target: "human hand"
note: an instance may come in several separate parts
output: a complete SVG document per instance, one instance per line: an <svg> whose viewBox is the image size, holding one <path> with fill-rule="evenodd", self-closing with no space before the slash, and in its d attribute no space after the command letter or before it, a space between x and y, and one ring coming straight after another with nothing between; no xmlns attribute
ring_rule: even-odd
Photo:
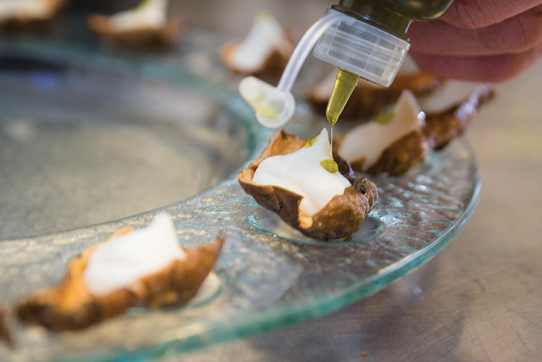
<svg viewBox="0 0 542 362"><path fill-rule="evenodd" d="M497 82L509 80L533 64L542 54L542 0L457 0L443 17L436 21L425 23L413 23L408 32L412 46L409 52L422 69L443 77L484 82Z"/></svg>

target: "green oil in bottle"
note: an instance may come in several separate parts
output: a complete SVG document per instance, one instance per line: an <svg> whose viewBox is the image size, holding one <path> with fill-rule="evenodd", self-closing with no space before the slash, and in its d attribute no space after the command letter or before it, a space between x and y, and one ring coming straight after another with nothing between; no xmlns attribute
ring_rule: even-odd
<svg viewBox="0 0 542 362"><path fill-rule="evenodd" d="M339 69L333 91L326 108L326 117L330 125L333 127L337 121L351 95L359 79L359 76L343 69Z"/></svg>
<svg viewBox="0 0 542 362"><path fill-rule="evenodd" d="M333 133L334 127L347 102L351 95L359 79L359 76L343 69L339 69L334 88L326 109L326 117L331 127L330 132L331 151L330 159L322 161L321 165L329 172L334 173L338 171L338 165L333 159L332 151L333 149Z"/></svg>

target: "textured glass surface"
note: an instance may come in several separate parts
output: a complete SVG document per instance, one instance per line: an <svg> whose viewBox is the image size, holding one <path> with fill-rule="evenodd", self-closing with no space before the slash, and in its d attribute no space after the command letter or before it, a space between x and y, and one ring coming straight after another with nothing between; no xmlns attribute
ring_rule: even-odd
<svg viewBox="0 0 542 362"><path fill-rule="evenodd" d="M24 237L62 231L104 222L151 210L195 195L228 176L248 158L246 132L217 102L182 85L176 86L141 72L139 67L104 66L90 62L71 62L57 55L39 58L4 48L0 58L0 206L0 240Z"/></svg>
<svg viewBox="0 0 542 362"><path fill-rule="evenodd" d="M215 270L220 284L199 302L184 307L159 310L131 309L123 316L79 332L52 334L37 326L14 325L17 348L13 351L0 344L0 360L75 360L88 361L137 359L141 360L184 351L235 338L251 335L324 315L377 291L433 257L453 239L473 213L479 193L480 183L478 169L471 149L465 140L459 139L441 152L430 155L424 165L402 177L370 177L379 187L380 199L369 219L385 231L377 236L358 243L322 245L295 243L273 236L252 225L247 218L260 208L239 186L234 173L216 185L188 199L146 213L65 232L0 241L0 301L8 306L34 290L57 283L63 274L68 260L127 224L137 228L147 225L157 211L166 211L173 216L180 241L187 247L212 241L220 229L227 231L227 242ZM172 88L190 89L221 105L219 113L233 114L246 133L247 150L256 145L252 157L259 153L273 133L255 125L249 108L234 95L163 64L148 62L135 65L97 56L81 55L56 49L54 55L76 64L90 62L117 71L132 66L140 76L169 82ZM300 134L314 133L324 123L299 116L289 127ZM24 51L42 57L52 54L49 49L30 47Z"/></svg>

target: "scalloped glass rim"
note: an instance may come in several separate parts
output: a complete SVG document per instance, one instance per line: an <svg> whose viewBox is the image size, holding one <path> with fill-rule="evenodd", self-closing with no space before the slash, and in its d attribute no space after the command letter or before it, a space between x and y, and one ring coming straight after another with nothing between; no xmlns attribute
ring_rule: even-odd
<svg viewBox="0 0 542 362"><path fill-rule="evenodd" d="M166 327L168 333L129 348L124 344L95 347L54 355L49 360L77 360L98 361L143 360L185 351L298 323L325 315L377 291L434 257L461 231L475 210L481 189L480 174L471 148L465 139L458 139L443 151L428 157L427 165L402 178L372 177L382 196L371 216L378 218L386 224L387 232L365 243L332 246L296 244L275 238L247 223L247 214L260 207L241 190L234 175L190 199L146 213L86 228L32 238L0 242L0 247L5 253L2 260L30 252L19 246L46 245L50 248L41 255L34 255L37 271L41 262L51 262L47 257L61 254L64 261L127 223L139 228L149 222L155 212L167 211L174 215L180 239L187 247L209 241L221 227L227 229L228 241L216 271L221 279L221 294L211 299L210 304L224 303L223 297L240 309L227 311L223 318L206 319L199 323ZM198 92L202 92L224 104L247 130L249 147L256 156L273 133L256 125L251 109L236 95L219 86L151 59L145 59L137 64L139 72L176 84L185 83ZM98 62L105 67L133 66L133 62L68 48L32 43L0 43L1 47L8 47L37 56L66 57L73 61ZM394 246L377 260L364 259L363 248L369 245L378 246L384 244ZM27 280L29 290L59 277L59 270ZM65 335L52 339L58 343L65 337L76 341L100 332L99 326L91 331ZM426 239L417 239L418 234L408 235L402 239L403 228L423 226ZM442 203L422 212L412 211L434 196ZM8 300L22 292L11 286L4 291ZM324 265L332 268L324 274L315 276L313 268ZM108 323L107 328L126 325L126 317ZM367 275L356 274L362 261L369 271ZM34 265L26 265L20 277L33 272ZM183 313L182 308L164 316L168 319ZM401 224L401 214L411 223ZM239 285L245 288L244 294L240 292ZM431 218L425 213L436 212ZM436 174L443 177L435 181ZM158 328L162 326L152 325L147 327Z"/></svg>

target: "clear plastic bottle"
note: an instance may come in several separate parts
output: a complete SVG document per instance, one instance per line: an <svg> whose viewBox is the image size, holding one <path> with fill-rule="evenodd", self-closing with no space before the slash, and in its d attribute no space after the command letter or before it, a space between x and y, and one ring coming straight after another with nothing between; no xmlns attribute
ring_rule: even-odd
<svg viewBox="0 0 542 362"><path fill-rule="evenodd" d="M338 5L334 5L330 11L336 11L351 16L356 21L340 21L329 27L319 40L314 50L314 56L338 67L339 71L333 92L326 109L326 116L332 127L336 122L360 77L386 87L392 83L403 61L410 46L409 39L406 32L413 21L427 21L435 19L444 14L454 0L341 0Z"/></svg>
<svg viewBox="0 0 542 362"><path fill-rule="evenodd" d="M284 125L294 113L295 103L290 91L301 66L310 50L314 46L313 55L339 68L337 79L326 114L331 126L336 122L360 77L386 87L392 83L403 61L410 46L407 31L412 21L426 21L433 20L444 14L454 0L340 0L339 4L332 6L323 17L309 29L295 50L284 72L278 87L273 87L255 79L245 79L240 85L240 92L256 111L258 120L266 127L274 128Z"/></svg>
<svg viewBox="0 0 542 362"><path fill-rule="evenodd" d="M412 21L427 21L435 19L442 15L452 4L454 0L341 0L339 4L333 6L328 12L339 12L350 16L355 20L338 22L329 27L320 38L314 50L314 55L319 58L338 67L382 86L389 86L393 80L410 46L407 31Z"/></svg>

